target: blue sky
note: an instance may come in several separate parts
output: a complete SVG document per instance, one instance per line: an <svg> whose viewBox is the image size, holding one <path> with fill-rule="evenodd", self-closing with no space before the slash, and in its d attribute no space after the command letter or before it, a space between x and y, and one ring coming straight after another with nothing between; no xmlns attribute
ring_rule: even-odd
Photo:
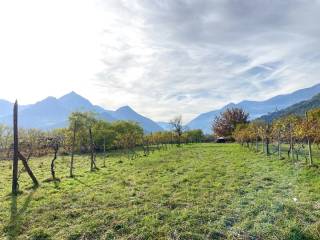
<svg viewBox="0 0 320 240"><path fill-rule="evenodd" d="M250 1L222 0L109 0L100 1L87 0L59 0L55 1L39 0L15 1L0 1L0 27L1 31L0 46L0 78L3 85L0 89L0 98L12 100L18 98L23 103L31 103L50 95L59 96L73 90L108 109L112 109L125 105L129 105L139 112L158 121L167 121L175 115L182 114L186 122L200 113L218 108L230 102L238 102L245 99L260 100L306 87L319 83L320 63L320 29L318 25L318 17L320 13L320 0L260 0Z"/></svg>

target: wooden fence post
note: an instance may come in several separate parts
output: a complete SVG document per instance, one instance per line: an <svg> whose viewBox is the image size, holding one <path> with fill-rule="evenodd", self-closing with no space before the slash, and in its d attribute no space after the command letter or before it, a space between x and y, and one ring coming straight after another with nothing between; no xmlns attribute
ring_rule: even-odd
<svg viewBox="0 0 320 240"><path fill-rule="evenodd" d="M270 126L268 122L266 132L266 153L268 157L270 155L270 151L269 147L270 141L269 137L270 133Z"/></svg>
<svg viewBox="0 0 320 240"><path fill-rule="evenodd" d="M278 135L278 157L280 161L282 159L281 152L281 131L279 128Z"/></svg>
<svg viewBox="0 0 320 240"><path fill-rule="evenodd" d="M32 180L35 186L38 186L39 184L36 178L28 164L27 160L19 151L18 127L18 105L17 100L14 105L13 122L14 139L13 154L13 169L12 188L12 192L15 196L18 192L18 160L20 159L22 162L25 169Z"/></svg>
<svg viewBox="0 0 320 240"><path fill-rule="evenodd" d="M95 146L93 138L92 131L91 127L89 127L89 132L90 142L91 158L91 165L90 170L93 171L97 169L95 161Z"/></svg>
<svg viewBox="0 0 320 240"><path fill-rule="evenodd" d="M14 105L13 114L13 135L14 139L13 150L13 166L12 185L12 194L17 195L18 191L18 105L17 100Z"/></svg>
<svg viewBox="0 0 320 240"><path fill-rule="evenodd" d="M294 161L294 156L293 141L293 135L292 131L293 131L292 127L292 123L290 123L290 150L291 152L290 153L292 161Z"/></svg>
<svg viewBox="0 0 320 240"><path fill-rule="evenodd" d="M76 133L77 124L75 120L73 128L73 133L71 154L70 169L70 177L73 177L73 170L74 166L73 168L74 162L74 151L75 147Z"/></svg>
<svg viewBox="0 0 320 240"><path fill-rule="evenodd" d="M104 159L104 163L103 167L106 167L106 138L104 135L103 141L103 145Z"/></svg>

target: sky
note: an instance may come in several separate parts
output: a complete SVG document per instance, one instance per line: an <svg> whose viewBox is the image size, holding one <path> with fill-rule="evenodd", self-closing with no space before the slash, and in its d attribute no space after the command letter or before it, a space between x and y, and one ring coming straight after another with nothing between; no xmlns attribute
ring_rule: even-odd
<svg viewBox="0 0 320 240"><path fill-rule="evenodd" d="M49 96L59 97L71 91L75 91L91 101L108 109L114 109L128 104L138 112L157 121L168 121L178 114L187 122L201 113L217 109L231 102L238 102L245 99L256 100L263 100L279 94L284 94L320 83L320 29L319 24L320 0L121 0L0 0L0 98L12 101L17 98L21 104L33 103Z"/></svg>

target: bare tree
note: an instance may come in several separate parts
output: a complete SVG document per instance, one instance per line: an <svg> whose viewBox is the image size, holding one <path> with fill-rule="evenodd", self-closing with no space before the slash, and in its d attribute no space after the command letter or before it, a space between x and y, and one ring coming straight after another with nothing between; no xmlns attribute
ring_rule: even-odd
<svg viewBox="0 0 320 240"><path fill-rule="evenodd" d="M55 136L53 137L48 137L44 139L42 139L42 142L44 142L44 146L43 147L50 150L51 148L52 150L54 155L52 160L51 161L50 169L53 182L54 181L59 179L56 178L55 171L55 162L58 156L58 152L60 147L61 146L63 141L62 142L63 137L59 136Z"/></svg>
<svg viewBox="0 0 320 240"><path fill-rule="evenodd" d="M179 147L181 143L181 137L183 133L182 117L181 115L176 117L170 121L170 124L177 137L177 143Z"/></svg>

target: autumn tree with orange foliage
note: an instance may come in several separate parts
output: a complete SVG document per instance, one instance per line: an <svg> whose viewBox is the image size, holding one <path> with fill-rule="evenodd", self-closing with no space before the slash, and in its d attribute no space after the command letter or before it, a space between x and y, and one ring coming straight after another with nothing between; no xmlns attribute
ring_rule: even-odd
<svg viewBox="0 0 320 240"><path fill-rule="evenodd" d="M249 114L242 109L240 108L230 108L225 111L215 118L213 123L212 126L212 130L216 136L223 137L230 137L232 136L234 131L235 131L238 124L244 124L248 123L248 120Z"/></svg>

